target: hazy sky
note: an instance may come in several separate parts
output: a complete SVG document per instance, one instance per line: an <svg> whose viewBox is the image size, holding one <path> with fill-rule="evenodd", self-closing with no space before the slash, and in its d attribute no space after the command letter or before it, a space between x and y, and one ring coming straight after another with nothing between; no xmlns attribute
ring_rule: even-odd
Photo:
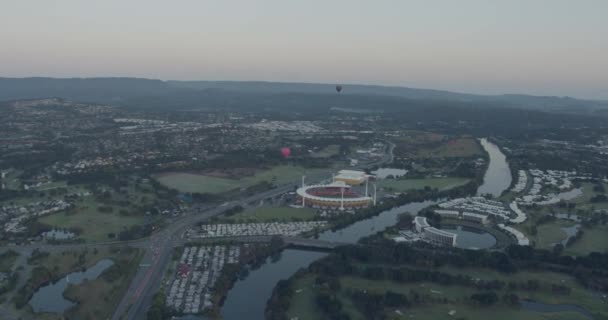
<svg viewBox="0 0 608 320"><path fill-rule="evenodd" d="M480 93L523 93L572 96L608 99L608 0L374 0L245 0L239 1L223 0L0 0L0 76L51 76L58 77L131 76L166 79L233 80L386 84Z"/></svg>

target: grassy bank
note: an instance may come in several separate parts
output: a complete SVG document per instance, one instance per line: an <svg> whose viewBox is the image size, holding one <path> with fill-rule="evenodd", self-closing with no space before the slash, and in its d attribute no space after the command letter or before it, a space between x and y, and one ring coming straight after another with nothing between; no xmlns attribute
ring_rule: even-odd
<svg viewBox="0 0 608 320"><path fill-rule="evenodd" d="M275 184L282 184L292 182L296 182L303 175L318 175L324 173L329 174L330 169L310 169L299 166L278 166L265 170L257 170L253 175L249 176L231 178L217 177L193 173L176 172L172 173L158 174L154 176L160 183L170 188L176 189L181 192L191 192L216 194L225 192L236 189L249 187L261 182L266 181Z"/></svg>
<svg viewBox="0 0 608 320"><path fill-rule="evenodd" d="M414 179L387 179L378 181L377 185L388 190L399 192L403 192L414 189L423 189L427 187L439 189L441 191L450 189L464 185L470 181L471 179L451 177L445 178Z"/></svg>
<svg viewBox="0 0 608 320"><path fill-rule="evenodd" d="M316 210L309 208L276 207L262 207L258 208L251 208L232 216L223 218L222 220L227 220L233 222L247 223L256 222L285 221L299 221L314 220L317 215Z"/></svg>

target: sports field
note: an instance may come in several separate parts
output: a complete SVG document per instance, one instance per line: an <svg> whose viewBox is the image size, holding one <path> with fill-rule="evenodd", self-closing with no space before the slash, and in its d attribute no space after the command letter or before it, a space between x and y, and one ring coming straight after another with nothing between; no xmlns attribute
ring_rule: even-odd
<svg viewBox="0 0 608 320"><path fill-rule="evenodd" d="M276 166L271 169L258 171L252 176L248 176L237 179L219 177L215 177L192 173L187 173L179 172L159 174L154 176L160 183L170 188L176 189L181 192L192 192L217 194L240 188L246 188L260 182L265 181L277 184L282 184L292 182L297 184L302 175L313 176L318 176L325 173L329 176L331 169L310 169L298 166Z"/></svg>
<svg viewBox="0 0 608 320"><path fill-rule="evenodd" d="M395 180L391 179L381 180L377 182L378 186L398 192L403 192L414 189L423 189L427 186L432 188L436 188L440 190L446 190L460 186L466 184L471 180L464 178L455 178L449 177L447 178L440 178L418 179L401 179Z"/></svg>

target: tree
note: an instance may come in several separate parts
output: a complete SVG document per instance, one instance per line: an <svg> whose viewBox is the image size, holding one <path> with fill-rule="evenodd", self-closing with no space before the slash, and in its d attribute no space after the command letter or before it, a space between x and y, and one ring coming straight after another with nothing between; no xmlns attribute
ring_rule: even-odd
<svg viewBox="0 0 608 320"><path fill-rule="evenodd" d="M412 226L413 217L410 212L405 212L400 214L399 213L398 218L397 227L401 229L410 229Z"/></svg>
<svg viewBox="0 0 608 320"><path fill-rule="evenodd" d="M385 294L384 297L385 304L389 307L398 307L407 305L408 303L407 297L405 295L388 290Z"/></svg>
<svg viewBox="0 0 608 320"><path fill-rule="evenodd" d="M496 293L494 292L486 292L482 293L475 293L470 296L471 300L477 303L482 306L488 306L492 305L498 301L498 297Z"/></svg>

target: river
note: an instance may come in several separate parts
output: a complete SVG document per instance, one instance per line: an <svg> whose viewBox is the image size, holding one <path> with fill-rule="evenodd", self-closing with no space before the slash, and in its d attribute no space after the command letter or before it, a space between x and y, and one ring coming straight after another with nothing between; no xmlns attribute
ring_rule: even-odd
<svg viewBox="0 0 608 320"><path fill-rule="evenodd" d="M489 155L489 161L488 168L484 176L483 184L477 189L477 195L490 194L498 198L502 193L504 191L508 189L512 181L511 171L506 160L506 156L503 154L498 146L492 143L485 138L479 140L482 146Z"/></svg>
<svg viewBox="0 0 608 320"><path fill-rule="evenodd" d="M226 320L248 319L253 320L264 320L264 311L273 289L280 280L287 279L298 270L306 267L316 260L326 255L326 253L287 249L283 251L281 258L273 263L270 259L258 269L252 271L245 279L237 281L234 286L228 293L221 311L222 318ZM405 212L415 214L425 208L438 202L436 201L424 201L407 204L385 211L376 216L357 222L343 229L336 231L327 231L320 234L319 238L323 240L348 243L356 243L359 239L376 233L396 224L398 214ZM498 196L511 185L511 174L505 156L496 145L483 138L480 143L490 155L490 162L484 178L484 183L478 188L478 193L490 193Z"/></svg>

